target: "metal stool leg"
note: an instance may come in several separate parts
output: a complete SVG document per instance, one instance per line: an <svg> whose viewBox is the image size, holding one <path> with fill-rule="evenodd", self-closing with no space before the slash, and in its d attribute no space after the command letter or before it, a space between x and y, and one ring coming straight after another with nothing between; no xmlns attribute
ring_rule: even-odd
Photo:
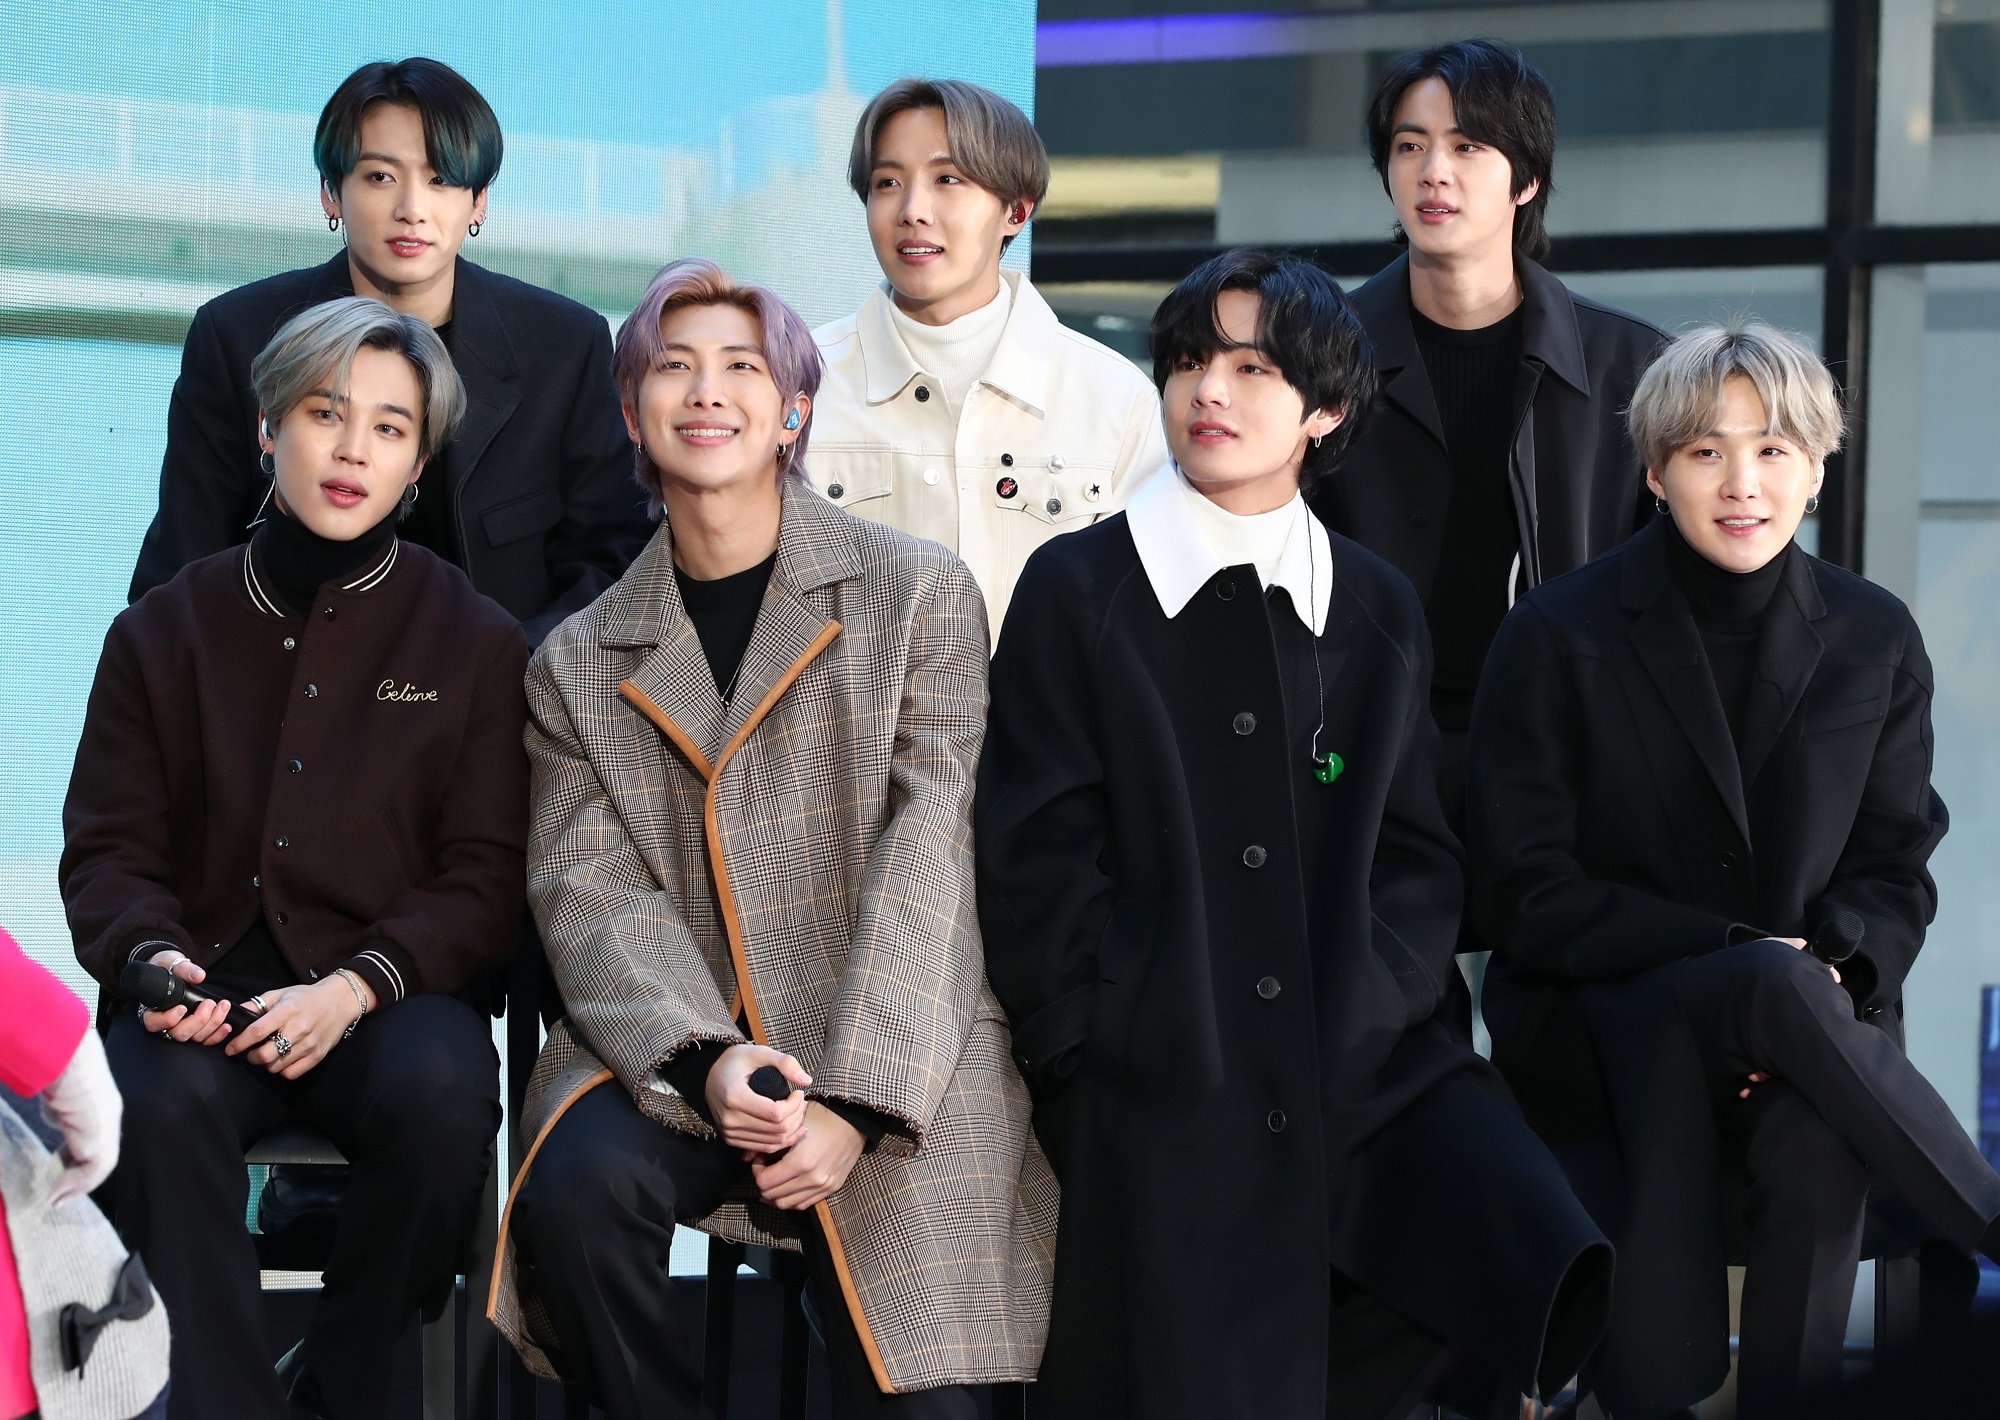
<svg viewBox="0 0 2000 1420"><path fill-rule="evenodd" d="M703 1396L706 1404L718 1417L728 1415L732 1363L736 1274L743 1258L742 1245L711 1236L708 1241L704 1350Z"/></svg>

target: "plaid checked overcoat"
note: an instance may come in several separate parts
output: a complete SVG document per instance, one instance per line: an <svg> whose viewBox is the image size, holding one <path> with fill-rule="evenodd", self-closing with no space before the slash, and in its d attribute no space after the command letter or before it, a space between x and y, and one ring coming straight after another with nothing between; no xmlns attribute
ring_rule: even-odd
<svg viewBox="0 0 2000 1420"><path fill-rule="evenodd" d="M1044 1345L1058 1193L1029 1128L1029 1105L1002 1012L986 984L974 899L969 807L985 721L986 632L981 594L963 564L939 547L849 515L787 478L776 562L731 703L723 703L672 574L670 529L664 525L618 585L551 635L528 670L533 797L529 893L566 1005L533 1071L523 1125L538 1147L570 1101L612 1080L663 1126L708 1136L711 1126L661 1079L657 1066L696 1042L756 1039L796 1055L815 1079L810 1094L860 1102L896 1123L819 1212L863 1348L884 1391L1033 1378ZM546 1321L513 1263L504 1221L490 1313L531 1366L549 1375ZM747 1191L696 1224L724 1238L796 1246L797 1218L762 1205Z"/></svg>

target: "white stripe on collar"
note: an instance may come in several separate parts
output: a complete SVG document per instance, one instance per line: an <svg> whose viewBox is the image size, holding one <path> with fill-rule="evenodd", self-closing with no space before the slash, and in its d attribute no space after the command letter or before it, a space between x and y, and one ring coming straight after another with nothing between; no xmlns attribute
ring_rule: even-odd
<svg viewBox="0 0 2000 1420"><path fill-rule="evenodd" d="M1203 498L1169 461L1136 489L1124 510L1143 568L1164 612L1171 620L1217 572L1228 566L1207 535L1190 500ZM1297 521L1288 535L1269 585L1285 588L1300 619L1316 636L1324 633L1331 602L1333 577L1330 538L1321 523L1295 494ZM1307 536L1297 535L1302 525Z"/></svg>
<svg viewBox="0 0 2000 1420"><path fill-rule="evenodd" d="M342 591L371 591L387 579L399 556L400 538L392 538L387 553L379 563L353 580L341 585ZM254 605L264 614L283 618L286 614L263 588L255 570L250 544L245 544L243 566L245 585Z"/></svg>
<svg viewBox="0 0 2000 1420"><path fill-rule="evenodd" d="M400 546L400 539L392 537L385 557L374 569L343 585L342 590L351 591L364 591L371 590L385 580L397 559Z"/></svg>
<svg viewBox="0 0 2000 1420"><path fill-rule="evenodd" d="M262 612L268 615L282 617L283 613L263 589L254 569L254 560L250 547L247 543L244 550L243 569L246 588L255 606Z"/></svg>

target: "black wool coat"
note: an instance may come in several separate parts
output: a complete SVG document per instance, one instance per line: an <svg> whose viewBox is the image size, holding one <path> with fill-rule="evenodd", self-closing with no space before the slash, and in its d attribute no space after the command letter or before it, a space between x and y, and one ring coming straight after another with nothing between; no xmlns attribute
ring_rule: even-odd
<svg viewBox="0 0 2000 1420"><path fill-rule="evenodd" d="M1624 1297L1598 1384L1613 1409L1656 1414L1712 1393L1727 1367L1726 1235L1708 1079L1672 997L1671 964L1765 936L1810 938L1831 907L1851 908L1866 924L1860 952L1840 969L1860 1015L1896 1031L1903 983L1935 911L1936 890L1926 865L1948 822L1932 785L1931 670L1915 620L1894 595L1795 549L1767 612L1740 761L1685 599L1671 573L1666 527L1652 525L1610 555L1525 597L1507 617L1485 668L1468 741L1468 827L1475 925L1496 952L1484 999L1496 1059L1618 1247Z"/></svg>
<svg viewBox="0 0 2000 1420"><path fill-rule="evenodd" d="M652 533L610 370L610 338L604 319L574 301L459 259L455 271L452 356L467 393L466 417L446 453L449 488L423 478L420 497L448 497L462 566L476 588L522 620L533 642L615 582ZM270 481L259 468L256 398L250 383L250 365L284 321L312 306L355 293L343 251L320 266L287 272L230 291L201 306L190 328L170 403L158 509L143 542L129 595L133 601L193 560L242 542Z"/></svg>
<svg viewBox="0 0 2000 1420"><path fill-rule="evenodd" d="M1038 1130L1064 1185L1052 1327L1038 1387L1045 1414L1083 1418L1322 1414L1326 1399L1330 1284L1333 1269L1530 1388L1556 1283L1580 1255L1609 1252L1548 1162L1547 1174L1568 1211L1509 1181L1473 1187L1457 1141L1491 1126L1511 1157L1544 1155L1489 1070L1434 1020L1452 958L1462 895L1460 852L1438 802L1424 620L1406 582L1372 554L1335 536L1333 605L1318 649L1326 690L1323 747L1344 756L1346 771L1329 786L1314 781L1305 755L1321 706L1309 634L1281 592L1266 600L1251 566L1219 571L1172 620L1161 611L1123 513L1042 547L1028 560L992 663L990 720L975 804L980 911L990 983L1015 1024L1015 1044L1036 1099Z"/></svg>

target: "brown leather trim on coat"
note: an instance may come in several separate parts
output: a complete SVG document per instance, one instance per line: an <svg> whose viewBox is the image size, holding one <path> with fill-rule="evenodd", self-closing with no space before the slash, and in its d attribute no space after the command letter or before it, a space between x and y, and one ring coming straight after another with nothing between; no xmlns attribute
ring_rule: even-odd
<svg viewBox="0 0 2000 1420"><path fill-rule="evenodd" d="M691 765L706 783L713 781L715 770L708 758L671 716L631 680L627 679L621 682L618 688L621 695L666 735L688 759Z"/></svg>
<svg viewBox="0 0 2000 1420"><path fill-rule="evenodd" d="M754 1042L770 1045L751 983L743 934L722 850L717 809L718 782L724 769L803 671L842 631L841 623L835 619L824 627L772 687L712 764L668 713L629 680L621 684L620 691L682 751L708 782L704 805L704 821L715 885L738 987L738 1000ZM821 1202L813 1209L826 1240L843 1297L878 1389L890 1395L896 1392L855 1288L841 1239L827 1203Z"/></svg>
<svg viewBox="0 0 2000 1420"><path fill-rule="evenodd" d="M556 1108L535 1137L509 1190L496 1239L494 1260L485 1313L488 1321L494 1321L498 1297L504 1276L505 1255L510 1234L511 1212L521 1187L525 1184L540 1149L555 1126L569 1109L588 1092L613 1078L613 1072L607 1068L592 1075L569 1094Z"/></svg>

